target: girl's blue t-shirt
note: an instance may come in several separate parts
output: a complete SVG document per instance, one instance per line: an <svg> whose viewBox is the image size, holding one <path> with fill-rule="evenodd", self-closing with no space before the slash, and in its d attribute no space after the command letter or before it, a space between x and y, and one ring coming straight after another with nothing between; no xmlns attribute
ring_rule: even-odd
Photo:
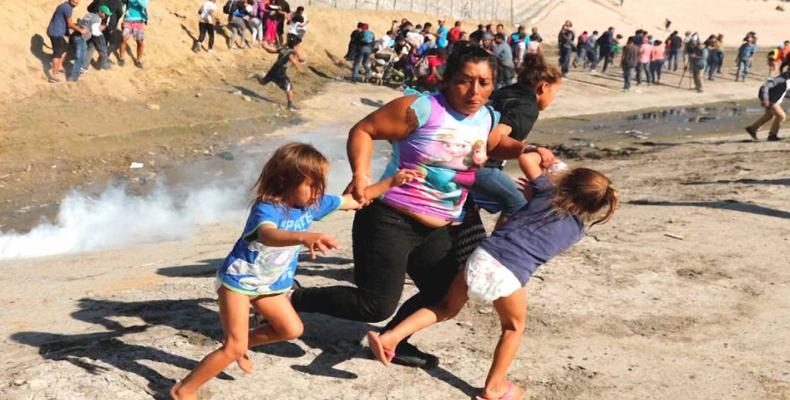
<svg viewBox="0 0 790 400"><path fill-rule="evenodd" d="M544 174L530 183L533 193L532 199L521 209L509 217L505 224L493 232L491 236L483 241L479 246L517 276L523 287L538 267L565 250L583 238L584 228L582 220L576 215L560 215L553 209L552 202L556 188Z"/></svg>
<svg viewBox="0 0 790 400"><path fill-rule="evenodd" d="M242 235L224 261L218 272L218 277L221 284L232 290L251 295L280 293L288 290L292 285L298 261L298 255L301 250L301 245L278 247L268 246L258 241L258 231L261 226L268 224L280 230L292 232L301 232L308 231L312 223L326 217L341 206L341 196L325 195L314 206L303 208L292 208L267 202L256 202L252 207Z"/></svg>

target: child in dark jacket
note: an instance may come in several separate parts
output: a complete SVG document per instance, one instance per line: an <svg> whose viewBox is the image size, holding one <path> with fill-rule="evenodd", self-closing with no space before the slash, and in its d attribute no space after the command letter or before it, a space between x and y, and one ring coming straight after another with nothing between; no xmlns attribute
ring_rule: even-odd
<svg viewBox="0 0 790 400"><path fill-rule="evenodd" d="M757 131L765 124L769 121L773 120L767 140L770 141L776 141L780 140L778 133L780 127L787 117L782 107L782 103L790 87L787 80L790 79L790 69L775 77L768 80L760 88L759 93L759 97L761 104L766 110L763 116L758 119L755 123L745 128L748 134L755 140L757 140Z"/></svg>

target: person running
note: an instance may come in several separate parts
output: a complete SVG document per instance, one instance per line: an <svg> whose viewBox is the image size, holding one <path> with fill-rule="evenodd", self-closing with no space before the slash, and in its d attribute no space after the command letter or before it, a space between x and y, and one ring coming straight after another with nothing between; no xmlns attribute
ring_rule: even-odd
<svg viewBox="0 0 790 400"><path fill-rule="evenodd" d="M737 82L740 79L745 82L751 66L752 58L756 51L756 46L754 46L752 37L747 35L739 48L738 53L736 58L737 68L735 81Z"/></svg>
<svg viewBox="0 0 790 400"><path fill-rule="evenodd" d="M355 286L339 286L295 289L291 300L297 311L320 313L351 320L373 322L383 321L395 312L403 291L405 276L409 274L419 292L405 302L384 330L389 329L420 308L434 303L444 297L458 269L451 224L460 219L468 193L467 183L474 178L475 169L484 163L486 153L501 159L516 158L523 151L521 142L500 136L491 130L498 123L499 114L484 105L494 89L496 62L491 54L476 46L457 47L448 60L440 90L431 94L409 95L395 99L362 119L350 130L347 148L353 174L349 189L357 202L370 204L355 214L352 233L353 242ZM425 171L424 177L392 189L380 198L366 197L363 191L370 181L371 161L375 139L392 142L393 152L384 176L408 165ZM422 352L404 339L395 350L394 362L415 367L432 368L439 364L438 357Z"/></svg>
<svg viewBox="0 0 790 400"><path fill-rule="evenodd" d="M337 210L354 210L361 206L351 195L337 196L324 194L330 162L310 144L290 143L278 149L263 167L255 186L255 198L242 234L218 270L215 286L219 298L220 318L225 336L222 347L207 355L185 378L170 389L170 397L175 400L196 400L198 389L235 361L245 373L250 373L254 367L247 353L249 348L269 343L291 340L302 335L303 325L288 298L302 247L306 248L314 259L317 253L325 254L338 246L336 239L328 234L309 231L313 221L318 221ZM376 198L392 187L408 182L419 176L419 171L401 170L392 176L365 188L365 195ZM249 331L249 306L266 319L266 324Z"/></svg>
<svg viewBox="0 0 790 400"><path fill-rule="evenodd" d="M134 39L136 43L137 53L134 62L135 66L141 69L144 67L143 61L144 49L144 31L148 21L148 15L147 10L148 4L148 0L126 0L126 11L124 15L123 28L123 37L121 45L119 49L119 58L118 62L119 66L124 66L125 62L125 53L130 39Z"/></svg>
<svg viewBox="0 0 790 400"><path fill-rule="evenodd" d="M293 103L294 97L294 93L293 86L287 74L287 68L289 63L294 65L300 73L302 70L302 65L304 61L299 49L301 40L298 36L288 33L286 46L277 48L265 43L262 48L267 52L273 54L277 54L277 59L266 74L263 76L258 75L258 82L264 86L271 82L275 84L286 93L288 111L294 111L298 110Z"/></svg>
<svg viewBox="0 0 790 400"><path fill-rule="evenodd" d="M786 115L782 107L782 103L787 94L790 85L788 85L788 79L790 79L790 71L786 71L777 76L770 79L760 87L759 94L759 99L766 112L753 124L745 128L747 132L753 140L757 140L757 133L760 128L768 122L773 120L767 140L770 141L776 141L780 140L778 133L782 123L786 120Z"/></svg>
<svg viewBox="0 0 790 400"><path fill-rule="evenodd" d="M594 72L597 66L598 60L598 53L597 49L599 36L598 35L598 31L593 31L593 32L584 43L584 49L585 57L584 61L592 72Z"/></svg>
<svg viewBox="0 0 790 400"><path fill-rule="evenodd" d="M446 296L441 300L420 309L403 321L380 335L373 331L368 333L369 346L377 359L387 366L393 358L395 349L401 340L434 324L454 318L470 298L478 304L492 304L499 318L501 333L493 355L493 360L478 400L509 399L522 399L525 390L507 380L508 371L518 352L527 321L527 285L532 275L546 262L565 251L583 238L586 230L598 224L608 222L613 216L618 204L618 196L609 178L597 171L585 168L576 168L564 174L547 175L540 166L541 158L536 152L520 156L519 161L522 170L529 183L525 192L531 197L529 203L515 214L476 249L457 274Z"/></svg>
<svg viewBox="0 0 790 400"><path fill-rule="evenodd" d="M497 90L491 95L490 102L495 110L501 113L500 123L494 128L500 136L506 136L524 143L538 118L540 111L547 109L553 101L561 86L562 80L561 70L552 65L548 65L542 55L530 55L525 58L524 68L519 75L517 83ZM491 213L501 212L497 225L503 224L507 218L525 205L526 200L514 180L503 169L506 162L490 158L483 167L476 172L474 185L472 187L472 196L476 205ZM548 165L553 162L553 155L550 150L543 148L535 148Z"/></svg>
<svg viewBox="0 0 790 400"><path fill-rule="evenodd" d="M53 51L51 72L49 78L50 82L61 82L60 74L64 72L63 64L66 57L68 46L66 41L66 37L70 29L83 35L86 29L78 25L73 17L73 9L78 6L80 0L67 0L62 3L55 9L47 29L47 33L51 42Z"/></svg>
<svg viewBox="0 0 790 400"><path fill-rule="evenodd" d="M590 34L586 31L583 31L577 38L576 50L576 54L572 63L573 69L577 68L580 61L582 61L585 51L585 44Z"/></svg>
<svg viewBox="0 0 790 400"><path fill-rule="evenodd" d="M622 49L621 65L623 73L624 83L624 90L628 91L631 89L633 72L639 63L640 55L640 49L634 42L634 36L628 37L626 46Z"/></svg>
<svg viewBox="0 0 790 400"><path fill-rule="evenodd" d="M597 43L599 54L599 60L603 60L604 63L602 68L602 72L606 72L606 71L611 63L612 65L614 57L613 52L613 47L615 43L615 27L609 27L599 38Z"/></svg>
<svg viewBox="0 0 790 400"><path fill-rule="evenodd" d="M202 44L205 39L206 35L208 35L208 46L207 51L212 52L213 50L215 34L215 24L218 22L216 13L218 8L217 4L217 0L205 0L198 12L200 16L199 29L199 36L193 45L192 52L199 52L202 47Z"/></svg>

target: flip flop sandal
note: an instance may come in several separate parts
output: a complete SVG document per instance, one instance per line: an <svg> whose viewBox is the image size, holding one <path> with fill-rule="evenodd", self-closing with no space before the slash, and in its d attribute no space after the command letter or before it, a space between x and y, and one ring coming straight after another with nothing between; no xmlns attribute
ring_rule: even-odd
<svg viewBox="0 0 790 400"><path fill-rule="evenodd" d="M500 397L494 399L485 397L478 396L474 396L476 400L513 400L512 395L513 395L514 387L515 387L513 383L511 382L506 382L508 383L508 387L504 394Z"/></svg>
<svg viewBox="0 0 790 400"><path fill-rule="evenodd" d="M173 400L177 400L176 393L175 395L177 389L181 386L181 382L179 379L171 388L169 391L170 398Z"/></svg>
<svg viewBox="0 0 790 400"><path fill-rule="evenodd" d="M369 346L375 358L386 366L390 365L390 362L395 355L395 352L392 350L384 348L380 340L378 333L374 331L370 331L367 336L368 338Z"/></svg>

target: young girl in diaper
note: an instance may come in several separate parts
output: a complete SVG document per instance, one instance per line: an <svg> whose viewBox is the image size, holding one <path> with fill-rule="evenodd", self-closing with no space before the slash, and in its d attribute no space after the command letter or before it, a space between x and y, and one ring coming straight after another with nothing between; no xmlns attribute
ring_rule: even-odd
<svg viewBox="0 0 790 400"><path fill-rule="evenodd" d="M337 210L351 210L361 207L350 195L338 196L325 194L328 160L310 144L292 143L279 148L264 166L255 186L255 197L244 231L218 271L216 285L219 298L220 317L225 335L223 346L207 355L188 376L171 388L170 394L173 399L197 399L197 390L234 361L246 373L252 372L252 362L246 353L249 348L268 343L294 339L302 334L303 326L287 295L292 286L299 253L304 246L314 259L317 252L323 254L339 245L331 235L309 231L311 224ZM420 176L420 172L412 170L400 170L393 176L367 187L365 191L366 198L376 198L393 186L398 186ZM249 309L250 305L269 322L253 330L249 330Z"/></svg>
<svg viewBox="0 0 790 400"><path fill-rule="evenodd" d="M535 152L521 154L519 163L528 181L524 195L531 197L527 205L515 213L473 252L455 279L445 298L437 305L420 309L395 327L381 334L371 331L368 338L373 355L386 366L392 360L393 350L401 340L435 323L453 318L470 298L486 303L492 303L501 321L502 331L483 390L477 399L520 399L525 391L506 380L508 369L518 350L526 321L526 284L538 267L576 243L583 237L585 227L606 222L612 217L618 202L617 193L608 178L599 172L583 167L548 175L540 168L541 156Z"/></svg>

